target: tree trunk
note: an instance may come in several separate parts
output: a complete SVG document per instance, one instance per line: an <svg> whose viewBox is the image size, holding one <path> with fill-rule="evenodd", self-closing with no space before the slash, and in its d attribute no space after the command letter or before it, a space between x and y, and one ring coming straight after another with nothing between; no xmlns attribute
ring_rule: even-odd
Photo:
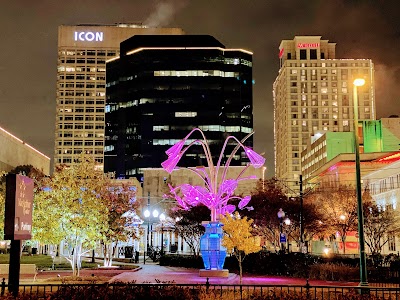
<svg viewBox="0 0 400 300"><path fill-rule="evenodd" d="M345 243L346 237L344 234L341 238L343 247L343 254L346 254L346 247Z"/></svg>
<svg viewBox="0 0 400 300"><path fill-rule="evenodd" d="M81 250L82 244L78 242L78 243L75 244L75 246L72 251L71 264L73 276L78 276L80 275L81 261Z"/></svg>
<svg viewBox="0 0 400 300"><path fill-rule="evenodd" d="M240 285L242 285L242 263L241 252L239 251L238 261L239 263L239 271L240 281Z"/></svg>
<svg viewBox="0 0 400 300"><path fill-rule="evenodd" d="M112 243L110 244L104 244L103 252L104 260L104 267L111 267L112 265L113 249L113 245Z"/></svg>

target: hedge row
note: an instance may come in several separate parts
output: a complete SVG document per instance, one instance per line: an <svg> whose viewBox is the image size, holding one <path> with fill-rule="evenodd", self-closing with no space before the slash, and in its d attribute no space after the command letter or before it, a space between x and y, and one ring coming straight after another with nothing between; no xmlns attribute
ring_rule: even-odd
<svg viewBox="0 0 400 300"><path fill-rule="evenodd" d="M52 300L62 300L66 299L73 300L93 300L97 299L108 300L120 299L131 300L225 300L238 299L269 300L286 299L295 300L318 299L328 298L330 295L318 293L314 295L313 290L308 291L304 289L302 291L298 290L285 291L281 289L276 289L264 290L262 294L260 290L249 290L245 289L227 290L220 289L216 290L207 290L203 287L187 288L175 286L137 286L129 284L122 284L119 286L110 288L108 285L94 286L66 286L51 294L47 294L45 299ZM351 292L340 294L337 299L350 300L368 299L370 300L383 299L371 293L366 295L358 294L356 290L351 291ZM21 294L15 298L10 295L0 296L0 300L33 300L44 299L44 295L34 294Z"/></svg>
<svg viewBox="0 0 400 300"><path fill-rule="evenodd" d="M243 263L243 272L252 274L286 276L315 279L327 280L350 281L355 281L359 280L359 258L351 258L338 256L332 257L325 257L299 253L295 253L283 254L260 251L261 252L249 254L245 259ZM399 260L392 260L390 267L386 267L376 266L370 259L368 262L368 279L372 282L382 282L382 278L388 278L388 282L400 282ZM196 257L185 255L166 255L160 259L160 265L200 269L204 267L201 257ZM234 272L238 272L238 263L235 257L228 256L225 261L224 268Z"/></svg>

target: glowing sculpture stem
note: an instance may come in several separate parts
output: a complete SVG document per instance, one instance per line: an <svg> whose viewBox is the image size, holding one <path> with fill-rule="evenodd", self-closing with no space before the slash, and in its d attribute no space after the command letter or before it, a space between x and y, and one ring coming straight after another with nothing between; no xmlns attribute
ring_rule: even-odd
<svg viewBox="0 0 400 300"><path fill-rule="evenodd" d="M241 147L243 147L243 142L249 138L250 136L254 134L254 132L252 132L250 133L240 141L236 138L234 136L230 136L226 139L223 147L221 151L220 157L217 164L217 169L219 169L223 154L227 144L228 140L231 138L235 139L237 142L238 143L229 156L227 162L226 162L223 174L221 178L221 182L223 182L226 177L227 172L231 161L234 155L238 150ZM243 174L244 170L243 170L240 175ZM247 166L245 169L246 169L249 167Z"/></svg>
<svg viewBox="0 0 400 300"><path fill-rule="evenodd" d="M218 217L217 212L221 210L223 206L225 206L230 199L236 198L234 197L220 198L223 196L218 194L218 176L225 150L230 139L234 139L237 143L237 144L229 156L225 164L221 178L221 182L224 182L226 177L229 166L234 156L241 146L246 152L246 148L243 144L254 132L250 133L240 141L235 136L228 136L225 141L220 153L218 161L216 166L214 166L210 149L204 134L199 128L195 128L188 134L186 136L182 141L186 141L194 131L199 131L203 139L204 140L195 140L179 152L179 160L185 152L194 144L199 143L202 145L207 162L209 171L208 174L205 170L205 168L201 168L201 172L195 168L186 168L198 175L206 185L213 197L218 197L221 201L217 205L213 205L210 207L211 215L211 222L215 222L218 221ZM236 180L239 181L239 179L248 168L248 164L240 173ZM215 201L216 199L212 198L211 201ZM240 200L242 198L236 197Z"/></svg>

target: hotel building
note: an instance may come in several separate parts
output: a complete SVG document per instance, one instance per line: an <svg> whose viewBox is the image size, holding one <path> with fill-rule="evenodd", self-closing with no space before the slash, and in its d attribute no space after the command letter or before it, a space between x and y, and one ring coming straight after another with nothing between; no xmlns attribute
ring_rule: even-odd
<svg viewBox="0 0 400 300"><path fill-rule="evenodd" d="M61 164L71 165L75 162L82 152L93 155L98 163L103 164L105 105L106 60L119 56L119 47L121 42L135 35L145 34L150 35L175 35L184 34L180 28L147 28L141 25L131 24L115 24L113 25L90 25L62 26L58 27L58 57L57 72L56 119L54 165Z"/></svg>
<svg viewBox="0 0 400 300"><path fill-rule="evenodd" d="M298 181L301 174L301 152L307 145L312 135L329 131L336 132L353 132L353 79L359 77L364 78L366 82L364 86L358 88L359 102L359 119L375 120L374 67L372 61L368 59L336 59L335 54L336 43L331 43L327 40L322 40L320 36L297 36L292 40L283 40L279 47L280 71L273 85L274 113L275 167L275 176L281 180L286 181L293 192L297 193L299 188Z"/></svg>
<svg viewBox="0 0 400 300"><path fill-rule="evenodd" d="M245 50L227 48L212 36L204 35L146 36L137 35L121 43L121 57L107 62L107 90L104 168L106 172L115 172L118 178L128 178L134 176L141 180L144 168L160 168L163 161L167 158L165 151L188 134L192 129L197 127L203 130L208 141L214 163L216 163L226 137L233 134L239 141L253 131L252 96L252 53ZM200 145L195 145L188 150L180 161L178 166L207 166L206 157ZM245 165L248 161L241 147L231 161L232 166ZM237 144L232 141L226 146L222 163L224 163ZM196 131L187 143L192 142L196 139L203 139ZM245 141L245 146L252 146L253 141L251 136Z"/></svg>

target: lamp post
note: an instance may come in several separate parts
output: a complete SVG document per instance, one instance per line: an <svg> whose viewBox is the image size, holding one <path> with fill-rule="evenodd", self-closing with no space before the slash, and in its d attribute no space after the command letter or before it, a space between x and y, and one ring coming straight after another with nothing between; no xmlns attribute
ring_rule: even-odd
<svg viewBox="0 0 400 300"><path fill-rule="evenodd" d="M163 227L165 219L166 219L166 217L164 213L161 213L161 215L159 217L161 224L161 249L160 253L162 257L164 254L164 244L163 235L164 227Z"/></svg>
<svg viewBox="0 0 400 300"><path fill-rule="evenodd" d="M159 215L159 213L155 208L151 214L149 209L146 209L144 212L144 216L147 220L148 225L147 232L147 251L149 250L149 246L153 246L153 239L152 235L150 235L150 215L152 214L153 218L157 218ZM150 240L150 245L149 243ZM149 238L149 234L150 236Z"/></svg>
<svg viewBox="0 0 400 300"><path fill-rule="evenodd" d="M283 254L284 250L284 242L283 244L282 240L284 236L283 231L283 219L285 216L285 212L280 208L277 214L279 222L280 228L280 247Z"/></svg>
<svg viewBox="0 0 400 300"><path fill-rule="evenodd" d="M365 249L364 228L363 206L362 203L361 182L360 165L359 143L358 124L358 87L365 85L365 80L361 78L356 78L353 83L353 95L354 117L354 133L355 155L356 177L356 189L357 203L358 225L359 244L360 262L360 286L368 286L367 278L366 263Z"/></svg>
<svg viewBox="0 0 400 300"><path fill-rule="evenodd" d="M149 240L150 224L150 218L149 220L150 214L150 212L147 208L144 212L144 216L147 220L147 236L146 241L147 239L147 245L146 250L148 253L149 249Z"/></svg>
<svg viewBox="0 0 400 300"><path fill-rule="evenodd" d="M157 209L154 209L152 213L153 218L156 219L159 217L159 213ZM151 232L151 246L153 246L153 234L152 236L153 229Z"/></svg>
<svg viewBox="0 0 400 300"><path fill-rule="evenodd" d="M287 216L284 221L285 225L288 226L292 223L291 222L289 218ZM287 235L286 239L287 243L287 253L289 253L289 239Z"/></svg>

